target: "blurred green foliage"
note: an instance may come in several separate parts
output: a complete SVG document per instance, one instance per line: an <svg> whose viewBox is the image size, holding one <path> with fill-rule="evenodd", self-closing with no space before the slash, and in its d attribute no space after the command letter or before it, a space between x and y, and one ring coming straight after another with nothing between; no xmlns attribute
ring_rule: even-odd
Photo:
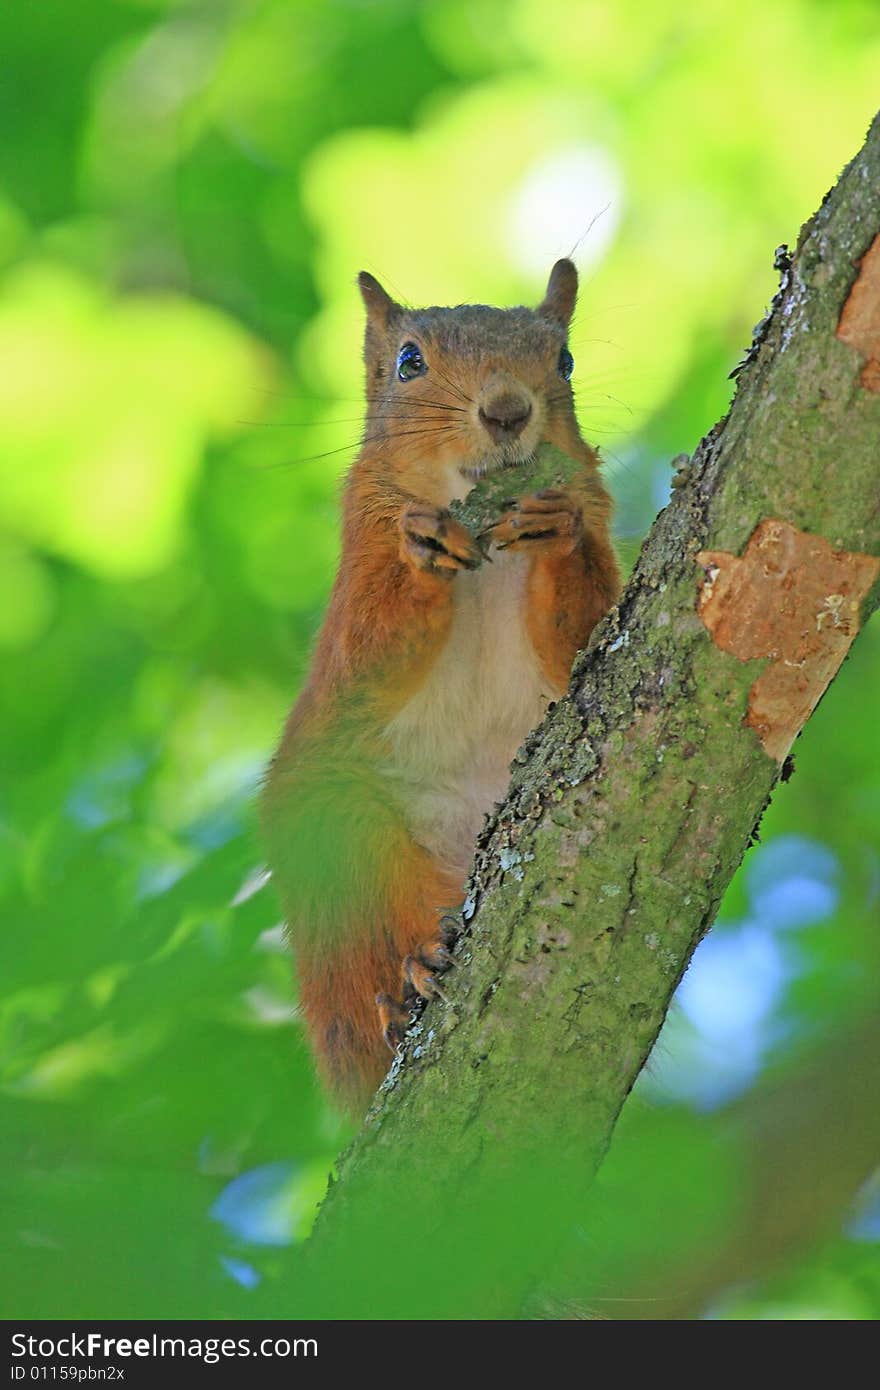
<svg viewBox="0 0 880 1390"><path fill-rule="evenodd" d="M360 433L360 313L353 276L364 265L411 302L534 301L553 258L577 248L584 288L572 343L583 429L604 451L623 549L631 553L667 493L670 455L690 448L727 406L728 376L774 288L772 248L793 237L860 142L878 97L880 20L874 0L741 0L741 4L576 0L552 10L533 0L44 0L5 7L0 22L0 911L0 1312L7 1316L265 1316L285 1311L290 1263L346 1132L313 1083L271 889L258 886L252 793L304 670L336 561L336 490ZM846 1013L870 970L878 891L878 632L869 630L797 748L798 776L781 792L709 938L616 1144L608 1181L619 1186L602 1238L624 1251L688 1171L694 1205L720 1233L735 1218L715 1186L736 1155L703 1162L711 1110L787 1066L803 1042ZM714 1311L732 1317L875 1317L880 1310L879 1221L869 1213L770 1283L733 1291ZM362 1282L347 1305L368 1316L369 1293ZM655 1228L674 1251L676 1221Z"/></svg>

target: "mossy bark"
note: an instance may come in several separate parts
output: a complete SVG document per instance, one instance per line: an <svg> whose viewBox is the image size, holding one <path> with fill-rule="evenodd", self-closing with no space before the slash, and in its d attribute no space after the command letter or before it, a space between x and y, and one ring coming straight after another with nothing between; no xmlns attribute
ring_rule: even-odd
<svg viewBox="0 0 880 1390"><path fill-rule="evenodd" d="M671 502L657 519L618 607L576 662L570 691L528 740L516 759L509 794L480 837L465 909L467 924L447 986L449 1001L427 1007L348 1153L319 1218L307 1258L319 1283L349 1242L381 1230L393 1262L406 1250L406 1231L431 1237L450 1225L452 1213L503 1189L506 1163L521 1182L526 1159L549 1181L588 1183L606 1151L617 1116L663 1023L671 996L721 900L781 773L779 745L797 734L798 720L772 742L752 713L756 681L778 657L773 636L765 656L743 660L725 647L702 608L725 561L742 556L763 523L785 523L785 536L826 540L842 577L815 618L818 632L844 623L847 643L878 599L874 557L880 555L880 396L870 383L870 335L855 346L838 334L842 314L880 228L880 117L865 146L803 230L794 256L780 255L781 287L740 370L735 402L677 476ZM726 617L759 627L764 613L796 613L799 578L813 562L796 544L782 584L769 561L750 590L734 588ZM515 1316L525 1280L511 1270L477 1301L481 1315ZM398 1238L387 1232L390 1212L398 1212Z"/></svg>

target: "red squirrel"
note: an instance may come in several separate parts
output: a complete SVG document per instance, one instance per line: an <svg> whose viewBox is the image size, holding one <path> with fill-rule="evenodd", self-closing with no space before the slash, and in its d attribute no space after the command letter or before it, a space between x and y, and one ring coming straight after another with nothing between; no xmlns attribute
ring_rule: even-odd
<svg viewBox="0 0 880 1390"><path fill-rule="evenodd" d="M411 1019L406 1000L442 993L437 978L450 962L443 914L459 902L482 819L505 794L511 760L526 735L567 687L574 656L617 596L620 575L609 537L610 500L599 478L597 455L581 436L575 416L567 335L577 296L577 269L566 259L557 261L538 309L468 305L410 310L395 302L367 271L358 280L366 311L366 432L345 486L341 561L308 676L267 774L260 802L264 841L294 950L301 1010L322 1077L346 1109L363 1110ZM571 487L517 497L481 538L474 536L447 511L487 472L522 463L547 441L583 465Z"/></svg>

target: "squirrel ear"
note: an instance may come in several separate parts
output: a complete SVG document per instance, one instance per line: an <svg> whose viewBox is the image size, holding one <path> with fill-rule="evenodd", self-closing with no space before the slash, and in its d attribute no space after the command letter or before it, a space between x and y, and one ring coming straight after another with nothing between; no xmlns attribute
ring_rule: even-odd
<svg viewBox="0 0 880 1390"><path fill-rule="evenodd" d="M538 313L564 327L568 327L575 308L578 284L578 276L576 268L570 259L560 259L555 264L550 274L544 299L538 308Z"/></svg>
<svg viewBox="0 0 880 1390"><path fill-rule="evenodd" d="M375 277L366 271L360 271L358 278L358 284L366 308L369 321L384 329L395 316L400 313L400 307L387 293Z"/></svg>

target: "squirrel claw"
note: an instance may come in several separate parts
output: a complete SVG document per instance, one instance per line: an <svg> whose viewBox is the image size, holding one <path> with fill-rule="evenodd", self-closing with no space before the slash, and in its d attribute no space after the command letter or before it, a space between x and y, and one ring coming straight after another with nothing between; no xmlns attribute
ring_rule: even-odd
<svg viewBox="0 0 880 1390"><path fill-rule="evenodd" d="M463 924L457 917L451 914L445 914L439 920L439 938L444 947L453 947L463 932Z"/></svg>
<svg viewBox="0 0 880 1390"><path fill-rule="evenodd" d="M488 563L493 563L492 556L490 551L491 541L483 539L489 534L486 530L477 534L475 539L480 552L484 560Z"/></svg>
<svg viewBox="0 0 880 1390"><path fill-rule="evenodd" d="M390 1051L396 1052L404 1040L405 1034L412 1021L411 1013L390 995L386 993L378 993L375 998L384 1040Z"/></svg>
<svg viewBox="0 0 880 1390"><path fill-rule="evenodd" d="M403 963L403 971L404 979L423 999L428 1000L437 997L447 1003L448 1001L433 972L424 962L413 956L407 956Z"/></svg>
<svg viewBox="0 0 880 1390"><path fill-rule="evenodd" d="M419 999L426 1001L436 998L453 1007L436 977L455 965L450 949L461 934L462 925L454 916L446 915L439 919L436 937L420 945L416 952L403 958L401 968L402 1002L386 992L376 994L375 999L384 1041L391 1051L395 1053L404 1041L406 1033L413 1021L413 1010Z"/></svg>
<svg viewBox="0 0 880 1390"><path fill-rule="evenodd" d="M416 955L409 955L403 960L402 973L404 984L425 1000L440 998L445 1003L450 1004L436 977L438 972L445 972L455 964L442 936L436 940L424 944Z"/></svg>

